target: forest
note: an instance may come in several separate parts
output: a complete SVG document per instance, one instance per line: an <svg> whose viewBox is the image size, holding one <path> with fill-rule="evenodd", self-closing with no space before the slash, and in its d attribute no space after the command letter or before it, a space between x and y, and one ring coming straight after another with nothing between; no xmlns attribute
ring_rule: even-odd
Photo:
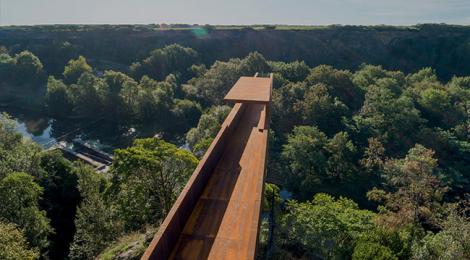
<svg viewBox="0 0 470 260"><path fill-rule="evenodd" d="M57 34L71 35L92 32L96 40L82 45L79 41L53 39L54 44L30 40L47 34L41 27L1 28L0 34L0 102L6 106L14 106L46 114L58 120L72 117L87 121L102 118L111 122L131 122L160 125L167 131L181 136L189 149L184 149L169 140L154 138L136 138L131 146L116 150L109 173L97 173L87 165L67 160L60 152L47 150L17 132L10 116L4 113L0 118L0 259L139 259L216 134L231 108L222 102L224 96L240 76L252 76L257 72L274 74L274 82L268 165L258 255L258 259L470 259L470 61L470 28L423 25L415 28L334 27L320 29L330 31L321 37L329 38L333 31L342 35L364 33L380 35L405 34L411 47L393 51L373 47L368 57L358 55L354 62L314 55L303 48L293 50L290 57L272 57L268 47L251 50L247 53L225 52L216 57L211 47L221 34L272 34L288 44L284 34L300 35L302 30L240 29L220 30L206 27L201 42L185 45L170 37L162 39L143 54L133 48L122 54L104 35L100 38L96 31L103 30L108 34L122 34L117 28L59 27ZM413 44L431 30L445 32L418 51ZM415 54L430 50L436 55L433 59L414 60ZM382 62L383 53L399 55L392 63ZM296 38L306 48L315 48L309 41ZM460 45L457 49L446 49L444 43ZM191 32L170 32L176 38ZM26 37L2 38L9 34ZM389 39L396 44L404 39Z"/></svg>

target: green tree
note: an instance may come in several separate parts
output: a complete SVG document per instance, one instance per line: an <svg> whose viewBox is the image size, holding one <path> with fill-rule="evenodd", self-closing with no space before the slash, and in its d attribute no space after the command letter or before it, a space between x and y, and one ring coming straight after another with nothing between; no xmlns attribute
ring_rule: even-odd
<svg viewBox="0 0 470 260"><path fill-rule="evenodd" d="M106 246L116 238L119 233L119 226L114 219L113 212L106 204L104 200L104 192L107 185L105 179L88 166L81 165L75 170L78 177L78 188L82 199L76 213L75 220L75 225L76 231L74 235L69 254L70 259L92 259L98 255Z"/></svg>
<svg viewBox="0 0 470 260"><path fill-rule="evenodd" d="M282 147L282 151L280 159L281 168L286 170L281 174L285 180L286 187L297 199L306 199L319 192L323 192L342 196L346 195L364 203L366 201L365 193L377 179L371 182L371 178L359 170L357 148L349 137L346 132L339 132L330 139L316 127L308 126L296 126L293 130L287 137L287 141Z"/></svg>
<svg viewBox="0 0 470 260"><path fill-rule="evenodd" d="M389 89L373 87L367 90L365 102L358 115L353 117L360 131L366 136L378 138L385 146L389 150L396 152L404 149L408 149L410 145L416 137L417 129L420 129L425 121L421 118L420 113L415 107L412 100L408 97L404 96L398 96L392 93Z"/></svg>
<svg viewBox="0 0 470 260"><path fill-rule="evenodd" d="M453 210L444 222L442 231L435 234L430 232L420 241L415 242L412 248L413 258L416 259L470 259L470 223L468 217L462 215Z"/></svg>
<svg viewBox="0 0 470 260"><path fill-rule="evenodd" d="M30 175L25 173L12 173L4 177L0 182L0 206L0 220L17 224L24 232L30 245L37 247L43 251L49 246L48 236L52 231L45 211L39 209L38 204L44 189L34 182L34 178Z"/></svg>
<svg viewBox="0 0 470 260"><path fill-rule="evenodd" d="M365 150L364 155L360 162L367 172L379 176L383 168L385 160L385 149L380 141L376 138L368 138L368 146Z"/></svg>
<svg viewBox="0 0 470 260"><path fill-rule="evenodd" d="M133 102L126 103L126 99L132 100L132 97L127 97L128 94L132 94L132 92L129 92L127 88L130 86L136 86L132 84L137 84L133 79L124 73L108 70L103 74L103 79L107 86L106 92L103 98L105 105L105 113L113 117L113 119L118 120L127 119L133 115L134 108L131 104Z"/></svg>
<svg viewBox="0 0 470 260"><path fill-rule="evenodd" d="M355 85L364 90L368 90L372 86L381 85L377 83L384 79L391 79L395 81L397 85L402 86L406 83L405 75L399 71L388 71L383 69L382 66L376 66L372 65L362 64L359 70L354 73L353 77L353 81Z"/></svg>
<svg viewBox="0 0 470 260"><path fill-rule="evenodd" d="M382 228L375 226L375 227L360 234L357 240L352 257L354 259L378 259L389 260L396 259L410 259L411 247L413 238L411 235L410 228L406 228L401 230L393 230L386 228Z"/></svg>
<svg viewBox="0 0 470 260"><path fill-rule="evenodd" d="M306 92L302 106L303 116L306 123L309 124L315 125L327 134L332 134L338 132L342 126L340 122L342 117L347 115L348 109L343 103L336 98L331 97L326 86L322 84L319 84L309 88Z"/></svg>
<svg viewBox="0 0 470 260"><path fill-rule="evenodd" d="M6 113L2 113L0 116L0 146L4 149L11 149L20 144L23 139L22 138L21 134L16 131L16 124L14 120Z"/></svg>
<svg viewBox="0 0 470 260"><path fill-rule="evenodd" d="M445 91L440 89L436 89L430 88L423 91L419 100L419 104L425 108L436 113L445 113L446 110L450 108L450 102L451 100L449 94Z"/></svg>
<svg viewBox="0 0 470 260"><path fill-rule="evenodd" d="M87 117L96 117L102 115L103 109L104 98L107 91L107 86L103 79L99 78L95 76L90 73L83 73L78 79L77 83L70 86L74 104L74 111L79 115Z"/></svg>
<svg viewBox="0 0 470 260"><path fill-rule="evenodd" d="M200 101L204 106L217 105L221 105L223 97L236 82L240 76L252 76L256 73L266 73L272 70L270 66L261 54L255 52L242 59L231 59L225 62L217 61L202 76L191 79L183 89L188 98Z"/></svg>
<svg viewBox="0 0 470 260"><path fill-rule="evenodd" d="M206 142L208 138L214 138L219 130L222 123L230 112L230 107L226 106L213 106L205 113L200 117L197 127L190 129L186 135L186 141L191 148L195 148L199 143ZM206 152L201 150L202 154Z"/></svg>
<svg viewBox="0 0 470 260"><path fill-rule="evenodd" d="M420 226L421 225L436 226L438 223L438 213L441 209L440 203L446 190L436 176L437 172L437 161L434 157L434 151L428 149L418 144L410 150L404 159L390 160L385 164L383 177L386 181L389 187L388 191L375 188L368 193L368 197L373 200L385 204L380 209L381 213L378 223L391 227L402 227L411 224Z"/></svg>
<svg viewBox="0 0 470 260"><path fill-rule="evenodd" d="M408 75L406 78L407 83L411 85L416 83L425 82L429 82L438 83L438 78L436 74L435 70L429 67L425 68L424 68L413 74Z"/></svg>
<svg viewBox="0 0 470 260"><path fill-rule="evenodd" d="M73 108L73 102L71 94L66 85L60 80L55 79L52 75L48 78L47 89L46 102L49 113L53 116L59 117L63 117L68 116L71 112Z"/></svg>
<svg viewBox="0 0 470 260"><path fill-rule="evenodd" d="M127 119L131 116L133 111L132 107L128 107L124 101L124 96L125 91L123 91L125 85L133 84L130 82L135 82L134 79L121 72L109 70L104 72L103 79L107 86L107 90L104 96L104 101L106 108L105 107L106 114L112 117L117 120Z"/></svg>
<svg viewBox="0 0 470 260"><path fill-rule="evenodd" d="M109 89L109 93L113 95L118 95L121 91L123 87L123 84L127 81L132 80L132 78L121 72L111 71L113 70L108 70L104 72L103 78L107 84Z"/></svg>
<svg viewBox="0 0 470 260"><path fill-rule="evenodd" d="M174 145L155 138L150 138L146 139L137 139L132 147L125 149L120 149L116 150L112 168L113 178L113 186L112 188L119 216L124 222L126 229L131 230L137 229L146 224L153 224L165 216L170 209L191 174L196 166L198 161L190 152L179 149Z"/></svg>
<svg viewBox="0 0 470 260"><path fill-rule="evenodd" d="M41 175L39 164L39 156L41 149L37 144L28 139L22 137L20 133L17 132L15 121L11 119L9 115L4 113L5 114L0 114L0 179L1 179L11 172L26 172L38 177Z"/></svg>
<svg viewBox="0 0 470 260"><path fill-rule="evenodd" d="M182 99L177 99L173 108L171 112L176 118L176 123L179 129L186 131L192 126L196 125L198 121L201 116L202 110L201 106L197 103L193 101L185 99L181 100Z"/></svg>
<svg viewBox="0 0 470 260"><path fill-rule="evenodd" d="M276 209L281 203L280 190L280 189L277 185L270 183L266 183L264 188L264 192L262 204L262 210L266 212L267 212L272 209L273 209L273 204Z"/></svg>
<svg viewBox="0 0 470 260"><path fill-rule="evenodd" d="M355 202L346 198L335 199L327 194L316 194L312 201L300 203L301 202L291 201L287 203L287 213L283 215L280 228L281 232L283 247L296 248L299 252L294 253L309 258L320 258L339 259L346 258L352 254L357 239L361 233L372 228L373 226L372 220L375 214L367 210L361 210Z"/></svg>
<svg viewBox="0 0 470 260"><path fill-rule="evenodd" d="M285 79L291 82L295 82L304 81L307 76L309 75L310 71L310 67L303 61L295 61L293 62L288 63L282 62L271 62L269 63L272 68L274 73L277 73Z"/></svg>
<svg viewBox="0 0 470 260"><path fill-rule="evenodd" d="M139 85L136 81L132 79L133 80L127 80L123 82L122 88L119 94L128 110L131 114L137 114L138 107L138 103L139 91L140 90Z"/></svg>
<svg viewBox="0 0 470 260"><path fill-rule="evenodd" d="M453 105L452 98L448 91L443 88L442 89L434 88L429 88L422 91L419 95L417 102L422 108L423 115L428 121L428 125L442 127L447 128L456 124L462 115Z"/></svg>
<svg viewBox="0 0 470 260"><path fill-rule="evenodd" d="M15 68L15 59L8 54L7 53L3 53L1 54L0 55L0 77L1 77L3 81L0 87L1 89L5 83L9 83L13 80L14 76Z"/></svg>
<svg viewBox="0 0 470 260"><path fill-rule="evenodd" d="M44 173L39 181L40 185L45 189L42 197L41 206L46 212L51 221L51 225L55 232L49 236L49 240L51 244L48 251L48 256L53 259L61 259L67 257L69 250L69 246L72 241L75 230L74 219L77 207L80 201L80 194L77 187L78 177L71 162L65 159L59 150L46 151L41 153L40 162L40 166Z"/></svg>
<svg viewBox="0 0 470 260"><path fill-rule="evenodd" d="M73 60L73 59L68 62L67 66L65 66L63 74L65 83L70 84L76 83L82 74L87 73L92 73L92 68L87 62L86 58L80 55L77 59Z"/></svg>
<svg viewBox="0 0 470 260"><path fill-rule="evenodd" d="M370 260L398 260L398 258L397 257L393 255L393 253L391 249L378 243L371 242L367 243L362 242L358 242L358 243L355 248L352 257L352 259Z"/></svg>
<svg viewBox="0 0 470 260"><path fill-rule="evenodd" d="M201 140L192 147L192 151L195 156L200 159L201 159L209 148L212 143L214 139L215 138L209 137Z"/></svg>
<svg viewBox="0 0 470 260"><path fill-rule="evenodd" d="M322 181L327 178L326 174L327 154L324 148L328 140L325 134L315 127L307 126L296 126L288 137L288 141L283 147L282 155L289 168L289 175L287 179L287 187L296 194L299 194L301 198L306 198L312 195L312 189L321 184Z"/></svg>
<svg viewBox="0 0 470 260"><path fill-rule="evenodd" d="M427 148L432 149L436 153L435 158L438 159L439 167L442 171L441 178L442 183L450 188L449 193L464 194L470 191L470 187L468 184L470 177L467 173L470 171L470 144L465 137L460 139L451 131L438 128L424 128L419 134L419 138L417 141Z"/></svg>
<svg viewBox="0 0 470 260"><path fill-rule="evenodd" d="M161 124L165 124L171 119L170 111L174 104L175 85L171 76L164 81L158 82L146 76L145 76L140 80L139 90L137 98L138 108L138 115L142 121L155 120Z"/></svg>
<svg viewBox="0 0 470 260"><path fill-rule="evenodd" d="M271 127L275 129L275 131L281 133L290 132L295 125L303 124L305 111L302 111L303 107L303 102L307 86L303 81L298 83L289 83L273 91L272 114L272 122Z"/></svg>
<svg viewBox="0 0 470 260"><path fill-rule="evenodd" d="M258 257L262 257L266 258L275 255L276 251L279 251L278 244L276 240L277 236L277 229L278 221L281 215L281 207L280 209L281 202L280 189L277 185L270 183L265 183L263 194L263 199L261 204L263 215L268 216L262 220L260 225L259 238L258 252L260 252Z"/></svg>
<svg viewBox="0 0 470 260"><path fill-rule="evenodd" d="M28 260L39 259L39 254L37 248L30 248L22 232L14 225L10 223L6 223L0 222L0 259L9 260L14 260L21 259Z"/></svg>
<svg viewBox="0 0 470 260"><path fill-rule="evenodd" d="M198 61L198 55L196 51L190 48L184 47L177 44L172 44L159 49L156 49L151 52L149 56L139 63L134 63L130 68L131 73L136 79L140 79L142 76L147 75L158 80L163 80L168 75L172 73L175 74L180 74L183 80L187 80L189 75L189 68Z"/></svg>
<svg viewBox="0 0 470 260"><path fill-rule="evenodd" d="M339 132L332 138L328 142L325 147L329 154L329 157L327 161L327 174L331 177L336 178L340 181L348 181L352 180L355 174L357 173L357 169L354 163L355 159L356 147L349 138L349 135L345 132Z"/></svg>
<svg viewBox="0 0 470 260"><path fill-rule="evenodd" d="M353 76L349 71L337 70L330 66L321 65L312 69L306 80L309 85L313 85L322 84L327 87L328 91L332 96L337 98L346 105L346 106L355 111L355 110L359 109L362 104L364 95L362 90L354 84L352 80Z"/></svg>
<svg viewBox="0 0 470 260"><path fill-rule="evenodd" d="M15 55L15 69L16 79L18 83L36 83L36 80L40 79L40 78L44 73L42 64L38 57L32 53L28 51L24 51Z"/></svg>
<svg viewBox="0 0 470 260"><path fill-rule="evenodd" d="M470 89L470 76L463 77L459 77L455 76L451 79L450 84L450 85L457 86L464 89Z"/></svg>

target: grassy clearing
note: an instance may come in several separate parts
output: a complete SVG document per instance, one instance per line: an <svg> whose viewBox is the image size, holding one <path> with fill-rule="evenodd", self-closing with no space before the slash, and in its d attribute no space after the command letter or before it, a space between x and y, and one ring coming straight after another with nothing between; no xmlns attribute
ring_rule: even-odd
<svg viewBox="0 0 470 260"><path fill-rule="evenodd" d="M131 233L123 236L106 248L96 259L99 260L125 259L130 260L139 259L145 251L147 247L157 230L158 229L154 227L150 227L145 230L147 231Z"/></svg>

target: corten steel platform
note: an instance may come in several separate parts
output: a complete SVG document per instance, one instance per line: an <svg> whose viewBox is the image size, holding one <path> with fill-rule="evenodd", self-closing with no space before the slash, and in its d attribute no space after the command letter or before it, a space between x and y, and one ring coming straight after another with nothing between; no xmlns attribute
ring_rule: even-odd
<svg viewBox="0 0 470 260"><path fill-rule="evenodd" d="M272 80L272 75L268 78L248 77L241 77L224 99L236 103L222 125L220 130L208 150L199 164L141 259L254 259L256 254L267 154L269 119L269 104L271 100Z"/></svg>

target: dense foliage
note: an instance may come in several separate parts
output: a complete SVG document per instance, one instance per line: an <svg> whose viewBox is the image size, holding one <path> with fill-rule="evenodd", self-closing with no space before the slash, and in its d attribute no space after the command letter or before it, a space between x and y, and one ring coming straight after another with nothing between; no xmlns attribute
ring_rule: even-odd
<svg viewBox="0 0 470 260"><path fill-rule="evenodd" d="M131 147L115 150L111 169L106 175L81 164L68 162L60 153L47 151L16 133L14 125L7 115L1 115L0 125L0 229L11 230L11 235L0 238L26 258L79 259L107 258L111 252L122 252L122 242L136 237L135 248L141 252L147 239L146 230L155 230L166 215L202 156L217 133L231 107L222 105L223 96L240 76L274 73L268 177L277 184L266 184L259 256L280 259L465 259L470 257L468 198L470 191L470 77L454 77L446 82L441 81L432 68L426 68L410 73L387 70L381 66L364 64L353 71L322 65L312 68L302 61L286 62L266 60L258 51L244 57L215 61L210 67L195 49L174 44L137 55L121 70L102 69L91 65L85 56L75 55L45 82L45 71L38 58L29 52L10 54L5 48L0 55L0 76L11 75L0 86L9 94L0 98L8 100L13 94L27 97L33 92L25 90L34 86L37 99L44 112L57 119L75 117L161 125L167 130L184 136L187 151L157 138L136 139ZM25 76L15 80L15 72Z"/></svg>
<svg viewBox="0 0 470 260"><path fill-rule="evenodd" d="M42 151L39 147L15 132L13 122L6 114L0 117L0 163L1 167L0 190L0 229L1 251L0 255L2 259L36 259L40 256L44 258L61 259L68 257L72 259L93 259L112 242L124 234L144 230L150 225L158 225L165 216L199 161L190 152L179 149L174 145L155 138L137 139L134 145L126 149L116 150L111 171L107 174L99 174L89 167L78 163L73 164L67 160L57 151Z"/></svg>
<svg viewBox="0 0 470 260"><path fill-rule="evenodd" d="M144 224L152 223L165 217L197 164L197 160L190 152L178 149L175 145L164 142L157 139L156 138L136 140L134 146L128 148L123 150L116 150L111 191L116 198L116 209L120 217L123 219L125 228L129 230L134 230L143 227Z"/></svg>
<svg viewBox="0 0 470 260"><path fill-rule="evenodd" d="M288 202L286 206L286 212L282 217L279 229L279 235L278 239L283 240L280 244L284 247L291 248L299 248L301 252L293 252L293 254L303 254L309 258L346 258L351 255L355 245L354 242L361 233L373 227L372 220L375 214L367 210L360 210L357 204L350 200L345 198L341 198L337 200L326 194L319 193L310 201L301 203L294 201Z"/></svg>
<svg viewBox="0 0 470 260"><path fill-rule="evenodd" d="M28 247L26 240L22 232L13 224L5 224L0 221L0 259L10 260L23 259L27 259L29 260L38 258L38 254L36 250L33 250Z"/></svg>

